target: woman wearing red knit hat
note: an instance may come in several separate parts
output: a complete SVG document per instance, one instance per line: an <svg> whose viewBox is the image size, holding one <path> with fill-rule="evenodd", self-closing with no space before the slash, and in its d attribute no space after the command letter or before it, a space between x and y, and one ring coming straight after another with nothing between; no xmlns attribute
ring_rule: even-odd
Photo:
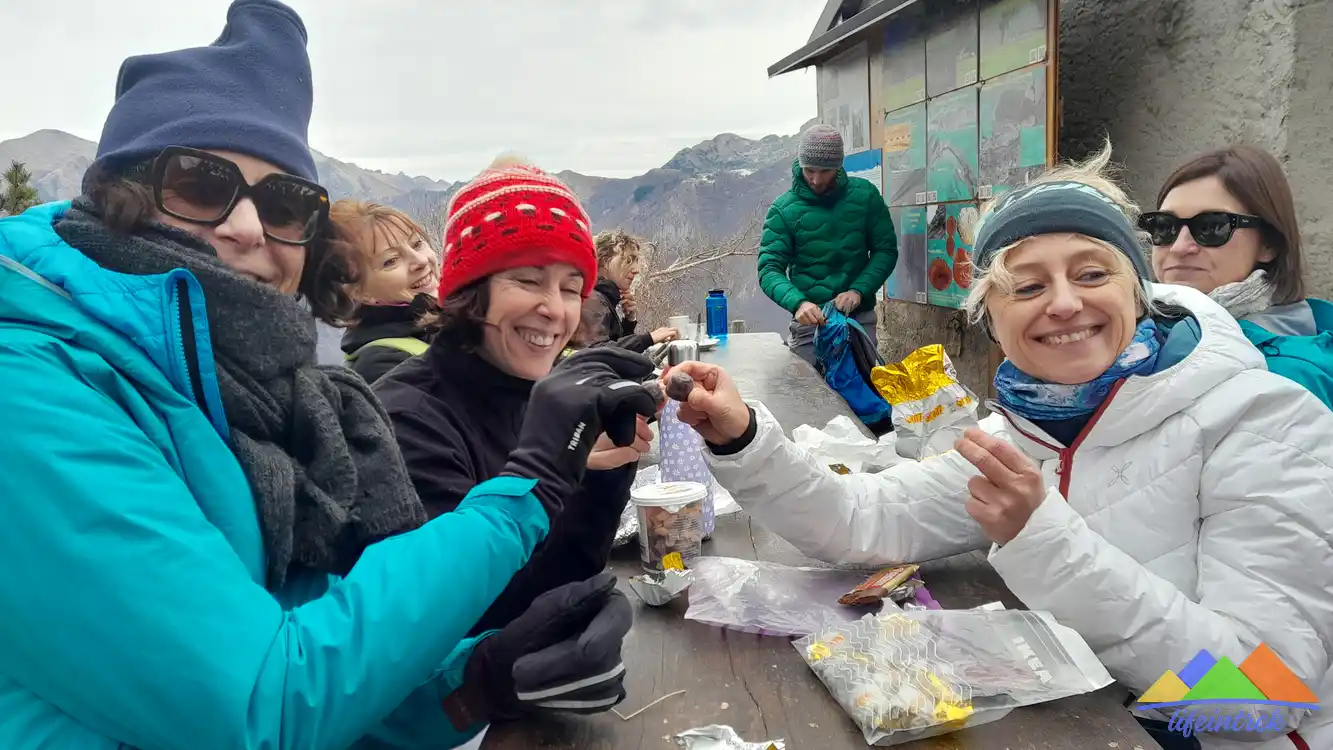
<svg viewBox="0 0 1333 750"><path fill-rule="evenodd" d="M455 194L447 210L438 310L427 325L436 334L427 351L394 369L373 387L388 412L418 493L432 518L455 510L473 485L499 473L518 440L534 382L546 375L578 331L583 307L597 280L597 265L589 218L573 192L556 178L513 157L503 157ZM477 623L474 634L501 627L523 612L535 597L550 589L596 575L604 569L640 456L647 451L651 432L641 419L633 446L618 448L603 434L589 459L581 486L569 496L544 545Z"/></svg>
<svg viewBox="0 0 1333 750"><path fill-rule="evenodd" d="M120 67L112 106L80 196L0 220L0 483L7 523L0 525L0 569L10 572L0 592L0 748L151 748L313 750L456 748L492 721L575 707L603 711L624 695L620 652L634 609L606 573L549 591L505 628L473 639L465 636L562 515L603 425L626 446L635 440L635 413L651 416L657 404L639 383L653 371L650 360L613 347L577 353L532 389L534 415L502 469L470 491L462 512L427 520L383 409L359 375L317 363L315 319L341 319L353 270L327 242L329 204L306 139L313 98L306 25L292 9L274 0L234 0L213 44L132 56Z"/></svg>

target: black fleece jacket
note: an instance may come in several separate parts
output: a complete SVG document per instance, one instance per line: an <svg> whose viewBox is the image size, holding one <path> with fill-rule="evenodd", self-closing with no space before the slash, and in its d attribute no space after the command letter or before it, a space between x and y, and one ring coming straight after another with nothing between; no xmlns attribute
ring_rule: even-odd
<svg viewBox="0 0 1333 750"><path fill-rule="evenodd" d="M372 386L387 411L415 487L431 518L455 510L473 486L498 475L518 441L533 382L503 373L447 333L439 335L423 356L411 358ZM552 521L548 537L471 631L471 635L502 627L524 612L537 596L561 585L589 578L604 570L621 515L627 503L637 466L631 465L614 471L587 471L581 488L565 501L563 512ZM463 580L470 572L461 569L455 573Z"/></svg>
<svg viewBox="0 0 1333 750"><path fill-rule="evenodd" d="M358 309L356 326L346 329L340 346L346 355L356 355L347 365L370 385L411 356L407 351L387 346L366 346L374 341L389 338L414 338L425 341L424 332L417 321L435 305L435 299L428 295L418 295L410 305L365 306Z"/></svg>
<svg viewBox="0 0 1333 750"><path fill-rule="evenodd" d="M619 347L641 353L653 345L651 333L634 333L638 322L623 318L618 309L621 299L619 288L614 282L604 279L599 279L595 286L593 295L586 304L597 304L601 312L600 339L608 339Z"/></svg>

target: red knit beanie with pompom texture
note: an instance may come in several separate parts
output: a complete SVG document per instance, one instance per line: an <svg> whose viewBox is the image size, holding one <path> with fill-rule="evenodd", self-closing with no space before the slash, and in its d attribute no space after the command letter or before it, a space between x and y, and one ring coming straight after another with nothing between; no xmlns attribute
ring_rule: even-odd
<svg viewBox="0 0 1333 750"><path fill-rule="evenodd" d="M462 189L450 200L444 232L445 244L438 295L441 300L476 281L505 270L529 266L542 267L557 263L568 263L584 274L583 296L586 300L596 283L597 265L589 218L573 191L554 177L514 156L502 156Z"/></svg>

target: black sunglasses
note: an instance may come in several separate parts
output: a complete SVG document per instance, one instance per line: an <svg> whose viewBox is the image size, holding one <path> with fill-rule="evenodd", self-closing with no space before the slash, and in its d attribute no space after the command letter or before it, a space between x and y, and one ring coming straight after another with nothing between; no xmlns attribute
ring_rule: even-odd
<svg viewBox="0 0 1333 750"><path fill-rule="evenodd" d="M1194 241L1200 246L1213 248L1225 245L1231 238L1236 229L1259 228L1266 226L1266 222L1259 217L1220 211L1208 211L1199 213L1188 219L1182 219L1170 213L1158 211L1143 214L1139 220L1139 227L1148 233L1154 246L1167 246L1173 244L1178 237L1182 226L1187 226Z"/></svg>
<svg viewBox="0 0 1333 750"><path fill-rule="evenodd" d="M172 146L163 150L153 161L150 182L158 209L165 214L196 224L216 226L225 222L241 199L249 198L254 204L266 237L285 244L304 245L312 241L328 217L329 199L327 191L316 183L292 175L273 173L252 186L247 182L240 168L232 161L207 152L180 146Z"/></svg>

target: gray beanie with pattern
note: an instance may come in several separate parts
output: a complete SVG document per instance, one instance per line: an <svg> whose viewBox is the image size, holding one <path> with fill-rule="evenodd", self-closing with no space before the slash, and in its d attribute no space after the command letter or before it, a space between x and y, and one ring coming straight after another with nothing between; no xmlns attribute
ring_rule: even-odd
<svg viewBox="0 0 1333 750"><path fill-rule="evenodd" d="M839 169L843 166L844 148L842 136L836 128L825 124L815 124L802 134L797 161L802 168L827 169Z"/></svg>

